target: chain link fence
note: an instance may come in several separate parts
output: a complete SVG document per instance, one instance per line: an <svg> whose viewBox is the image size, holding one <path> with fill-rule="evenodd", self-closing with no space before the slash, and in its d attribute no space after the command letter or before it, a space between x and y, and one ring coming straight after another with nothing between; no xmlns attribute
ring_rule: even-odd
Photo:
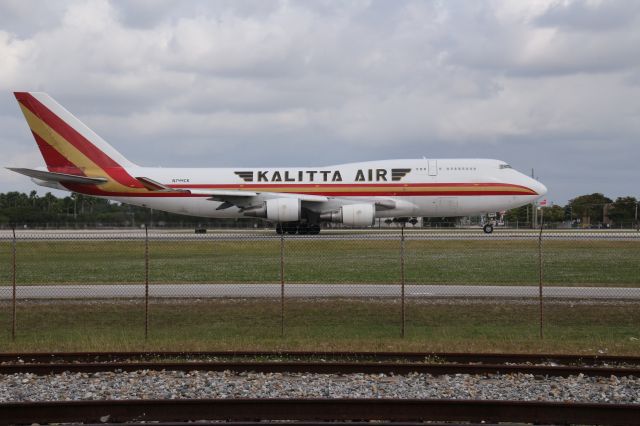
<svg viewBox="0 0 640 426"><path fill-rule="evenodd" d="M7 338L37 345L40 340L90 341L109 335L115 349L129 342L150 340L163 347L187 344L192 348L212 339L243 347L280 342L282 338L303 342L354 342L401 337L414 342L448 339L578 339L582 336L627 339L640 339L640 233L631 231L497 231L488 236L477 230L399 230L333 231L314 236L276 234L272 231L216 231L204 234L150 229L139 231L0 231L0 324Z"/></svg>

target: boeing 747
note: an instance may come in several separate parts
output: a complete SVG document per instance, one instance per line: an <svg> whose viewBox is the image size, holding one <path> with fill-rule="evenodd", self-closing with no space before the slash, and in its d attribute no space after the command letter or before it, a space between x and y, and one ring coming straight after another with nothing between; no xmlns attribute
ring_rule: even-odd
<svg viewBox="0 0 640 426"><path fill-rule="evenodd" d="M48 95L36 92L16 92L15 96L47 166L38 169L8 168L27 176L39 185L180 214L216 218L259 218L275 223L277 233L319 234L321 222L335 222L357 227L373 225L376 218L403 217L444 217L478 215L515 208L536 201L548 191L543 184L515 170L504 161L489 159L417 159L372 161L320 167L153 168L135 165ZM486 224L484 232L492 232L492 224Z"/></svg>

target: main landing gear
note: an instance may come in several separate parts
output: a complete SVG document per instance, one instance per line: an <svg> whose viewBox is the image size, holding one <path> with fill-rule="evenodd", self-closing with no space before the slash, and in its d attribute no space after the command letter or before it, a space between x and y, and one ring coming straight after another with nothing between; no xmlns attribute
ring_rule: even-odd
<svg viewBox="0 0 640 426"><path fill-rule="evenodd" d="M494 225L490 223L483 225L483 230L486 234L490 234L492 233L494 228L493 226Z"/></svg>
<svg viewBox="0 0 640 426"><path fill-rule="evenodd" d="M279 235L286 233L288 234L311 235L316 235L320 233L320 225L318 224L303 223L297 222L288 222L284 223L276 223L276 233Z"/></svg>

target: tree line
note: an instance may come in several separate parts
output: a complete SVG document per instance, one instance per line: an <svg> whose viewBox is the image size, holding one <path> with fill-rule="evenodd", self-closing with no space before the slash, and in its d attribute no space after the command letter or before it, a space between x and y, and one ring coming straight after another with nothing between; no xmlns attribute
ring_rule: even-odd
<svg viewBox="0 0 640 426"><path fill-rule="evenodd" d="M139 227L144 225L157 226L196 227L264 226L261 222L255 219L214 219L188 216L124 204L76 193L60 198L48 192L43 196L39 196L36 191L32 191L28 194L17 192L0 193L0 226L37 227L71 228L78 227Z"/></svg>
<svg viewBox="0 0 640 426"><path fill-rule="evenodd" d="M257 219L217 219L188 216L119 203L75 193L60 199L49 192L40 197L35 190L28 194L17 192L0 193L0 226L7 226L84 227L135 227L147 224L153 226L208 227L240 226L251 227L264 227L265 223ZM617 227L624 226L636 226L638 200L633 196L618 197L615 201L600 193L577 196L564 206L555 205L542 207L545 223L571 222L576 226L600 226L607 224ZM533 214L541 214L529 204L509 211L505 215L505 219L509 224L520 223L531 223Z"/></svg>
<svg viewBox="0 0 640 426"><path fill-rule="evenodd" d="M578 227L600 227L604 226L619 227L631 227L636 225L637 217L638 199L631 196L619 197L613 200L600 193L577 196L563 206L557 205L541 207L543 214L537 217L543 216L545 223L554 223L569 222ZM513 222L528 223L532 221L532 216L536 211L530 204L508 211L505 215L505 220L511 223Z"/></svg>

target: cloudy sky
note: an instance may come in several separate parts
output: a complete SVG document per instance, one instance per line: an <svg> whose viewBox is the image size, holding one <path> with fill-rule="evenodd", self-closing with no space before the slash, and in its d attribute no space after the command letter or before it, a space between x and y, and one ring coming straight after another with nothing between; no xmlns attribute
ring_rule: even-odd
<svg viewBox="0 0 640 426"><path fill-rule="evenodd" d="M1 0L0 5L0 139L2 166L38 166L44 164L11 92L16 91L46 91L135 163L152 166L308 166L377 159L471 157L503 159L527 174L534 168L536 176L549 187L548 200L560 204L577 195L601 191L610 197L640 194L640 1L285 1L49 1ZM0 192L37 189L27 178L2 170L0 174Z"/></svg>

